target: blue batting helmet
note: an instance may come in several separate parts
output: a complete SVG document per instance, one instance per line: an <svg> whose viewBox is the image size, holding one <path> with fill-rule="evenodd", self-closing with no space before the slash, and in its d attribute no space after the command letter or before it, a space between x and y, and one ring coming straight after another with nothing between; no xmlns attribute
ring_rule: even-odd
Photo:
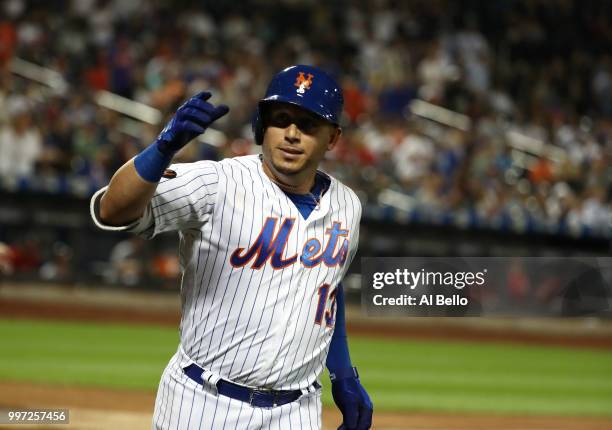
<svg viewBox="0 0 612 430"><path fill-rule="evenodd" d="M265 127L262 121L262 110L265 105L272 102L278 102L287 103L301 107L334 125L338 126L343 107L343 97L341 88L333 78L318 68L306 65L294 65L283 70L273 77L268 87L264 98L259 101L252 123L252 127L255 137L255 143L262 145Z"/></svg>

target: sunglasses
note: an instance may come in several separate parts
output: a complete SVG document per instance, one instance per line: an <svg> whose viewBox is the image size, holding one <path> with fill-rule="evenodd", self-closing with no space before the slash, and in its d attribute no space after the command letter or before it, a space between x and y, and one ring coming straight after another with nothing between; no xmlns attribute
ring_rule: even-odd
<svg viewBox="0 0 612 430"><path fill-rule="evenodd" d="M289 111L281 110L273 111L268 114L266 120L266 125L279 128L286 128L293 124L295 124L302 133L309 134L314 134L325 123L322 121L309 115L300 115Z"/></svg>

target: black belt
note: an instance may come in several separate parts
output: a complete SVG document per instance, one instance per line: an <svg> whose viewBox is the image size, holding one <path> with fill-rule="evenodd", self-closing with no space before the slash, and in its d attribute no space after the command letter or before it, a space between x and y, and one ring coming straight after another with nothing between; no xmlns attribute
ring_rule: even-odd
<svg viewBox="0 0 612 430"><path fill-rule="evenodd" d="M219 394L248 403L252 406L267 408L279 406L295 401L303 394L302 390L283 391L254 389L239 385L226 380L221 379L216 383L216 387ZM204 370L195 364L192 364L183 369L186 375L200 385L204 384L202 377ZM316 389L321 387L316 381L312 386Z"/></svg>

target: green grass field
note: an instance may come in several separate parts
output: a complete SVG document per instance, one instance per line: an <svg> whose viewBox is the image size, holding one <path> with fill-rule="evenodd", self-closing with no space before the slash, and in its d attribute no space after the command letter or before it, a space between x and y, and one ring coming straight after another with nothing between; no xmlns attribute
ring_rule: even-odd
<svg viewBox="0 0 612 430"><path fill-rule="evenodd" d="M612 353L608 351L462 342L381 340L354 336L349 339L353 361L359 368L364 382L378 410L508 413L554 415L575 415L612 416ZM23 381L131 389L155 390L164 367L178 345L177 329L145 326L0 319L0 380ZM324 403L332 404L328 380L325 375L322 379L325 386Z"/></svg>

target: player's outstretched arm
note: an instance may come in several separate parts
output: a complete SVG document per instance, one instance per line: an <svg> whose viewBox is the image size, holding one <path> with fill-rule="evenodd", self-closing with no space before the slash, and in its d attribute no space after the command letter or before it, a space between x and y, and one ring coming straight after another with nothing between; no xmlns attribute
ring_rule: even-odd
<svg viewBox="0 0 612 430"><path fill-rule="evenodd" d="M141 217L153 195L157 186L157 182L153 183L142 179L137 172L134 165L134 160L129 160L115 173L110 182L108 188L105 192L100 201L100 220L108 225L125 225Z"/></svg>
<svg viewBox="0 0 612 430"><path fill-rule="evenodd" d="M357 370L351 363L348 347L345 322L345 312L343 288L339 284L336 296L336 322L326 363L332 383L332 394L334 401L343 415L343 421L338 430L366 430L371 428L373 405L366 391L360 382Z"/></svg>
<svg viewBox="0 0 612 430"><path fill-rule="evenodd" d="M100 220L109 225L123 225L133 221L142 216L154 193L161 176L170 163L175 153L197 136L203 133L213 122L227 113L230 109L224 105L215 106L207 101L212 95L208 92L201 92L188 100L180 107L153 143L134 158L123 165L115 174L111 180L109 186L100 201Z"/></svg>

